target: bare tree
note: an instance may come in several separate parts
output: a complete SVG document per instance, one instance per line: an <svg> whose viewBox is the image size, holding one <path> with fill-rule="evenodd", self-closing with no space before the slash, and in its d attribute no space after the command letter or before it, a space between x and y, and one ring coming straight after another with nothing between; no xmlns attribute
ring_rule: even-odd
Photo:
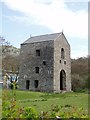
<svg viewBox="0 0 90 120"><path fill-rule="evenodd" d="M0 36L0 45L5 46L9 46L10 44L10 42L6 41L5 38Z"/></svg>
<svg viewBox="0 0 90 120"><path fill-rule="evenodd" d="M2 62L2 71L8 71L6 72L11 71L14 73L17 71L18 71L19 67L19 56L14 56L10 54L11 50L11 49L15 48L11 45L10 46L10 42L6 41L5 38L0 36L0 46L1 50Z"/></svg>

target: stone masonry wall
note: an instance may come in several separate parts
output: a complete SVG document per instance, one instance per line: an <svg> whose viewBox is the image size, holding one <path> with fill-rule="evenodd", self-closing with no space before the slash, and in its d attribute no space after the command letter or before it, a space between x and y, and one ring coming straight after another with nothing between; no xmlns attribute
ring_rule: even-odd
<svg viewBox="0 0 90 120"><path fill-rule="evenodd" d="M65 37L63 36L65 35L60 35L54 42L54 92L60 92L60 71L63 70L65 71L66 75L66 91L71 91L71 66L70 51L70 46L67 41ZM63 48L65 52L65 57L63 60L61 57L61 48ZM67 64L64 64L64 60L66 63ZM60 62L61 59L61 64Z"/></svg>
<svg viewBox="0 0 90 120"><path fill-rule="evenodd" d="M54 56L53 54L54 50L53 46L54 48L54 41L43 41L43 42L24 44L21 45L21 61L20 70L19 85L20 89L21 89L25 90L26 88L26 80L29 80L30 81L29 90L36 91L41 91L52 92L53 90L53 66ZM40 81L39 82L38 88L35 88L34 81L36 80ZM40 50L40 56L36 56L36 50ZM35 73L35 67L39 67L39 73ZM46 65L43 64L43 61L47 62L46 63Z"/></svg>

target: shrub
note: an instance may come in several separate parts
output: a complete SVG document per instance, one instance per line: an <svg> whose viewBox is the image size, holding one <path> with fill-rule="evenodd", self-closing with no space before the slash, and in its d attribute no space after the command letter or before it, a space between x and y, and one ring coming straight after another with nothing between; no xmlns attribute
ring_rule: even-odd
<svg viewBox="0 0 90 120"><path fill-rule="evenodd" d="M25 107L23 114L19 117L24 118L26 118L30 120L30 119L34 120L38 120L39 119L38 112L37 114L36 110L33 110L35 109L31 107L27 107L26 109Z"/></svg>
<svg viewBox="0 0 90 120"><path fill-rule="evenodd" d="M72 84L72 90L75 91L82 91L82 89L86 89L87 88L86 84L87 85L86 81L87 83L87 76L81 76L78 74L72 74L72 78L71 76L72 82L71 80Z"/></svg>

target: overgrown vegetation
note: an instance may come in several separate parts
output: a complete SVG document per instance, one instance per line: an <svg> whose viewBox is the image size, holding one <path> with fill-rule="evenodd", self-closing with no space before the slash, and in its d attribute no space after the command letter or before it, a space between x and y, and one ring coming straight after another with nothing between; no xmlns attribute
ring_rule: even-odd
<svg viewBox="0 0 90 120"><path fill-rule="evenodd" d="M72 90L75 91L82 91L86 89L88 89L88 84L87 86L89 79L88 77L89 71L88 65L90 64L90 57L89 56L87 57L83 57L76 59L72 59L71 66L71 72L72 78L71 76L72 84Z"/></svg>
<svg viewBox="0 0 90 120"><path fill-rule="evenodd" d="M43 120L49 120L49 118L56 118L57 116L61 118L88 118L88 97L87 93L73 93L75 92L69 93L56 94L50 93L33 92L27 91L9 90L3 90L3 113L2 111L3 118L8 118L6 119L13 118L26 118L34 120L38 120L43 118Z"/></svg>
<svg viewBox="0 0 90 120"><path fill-rule="evenodd" d="M9 72L12 71L13 73L17 73L15 72L19 70L19 57L20 49L17 48L11 45L10 42L6 41L3 37L0 37L0 47L1 51L0 52L2 51L2 53L0 55L2 55L2 69L3 75L5 72Z"/></svg>
<svg viewBox="0 0 90 120"><path fill-rule="evenodd" d="M17 73L15 72L19 71L19 56L13 56L9 55L9 56L4 57L2 62L2 66L3 74L8 71L12 71L12 73Z"/></svg>

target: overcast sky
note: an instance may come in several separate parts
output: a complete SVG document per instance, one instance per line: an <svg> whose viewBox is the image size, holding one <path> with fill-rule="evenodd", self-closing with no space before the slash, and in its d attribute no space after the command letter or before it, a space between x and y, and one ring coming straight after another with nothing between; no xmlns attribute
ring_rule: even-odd
<svg viewBox="0 0 90 120"><path fill-rule="evenodd" d="M71 56L72 58L76 58L86 56L88 55L88 0L78 0L78 2L75 1L77 0L2 0L0 3L0 14L2 14L0 18L0 35L4 37L6 40L10 41L11 44L17 47L20 47L20 44L30 37L30 35L32 36L44 34L55 33L63 31L67 39L71 46Z"/></svg>

